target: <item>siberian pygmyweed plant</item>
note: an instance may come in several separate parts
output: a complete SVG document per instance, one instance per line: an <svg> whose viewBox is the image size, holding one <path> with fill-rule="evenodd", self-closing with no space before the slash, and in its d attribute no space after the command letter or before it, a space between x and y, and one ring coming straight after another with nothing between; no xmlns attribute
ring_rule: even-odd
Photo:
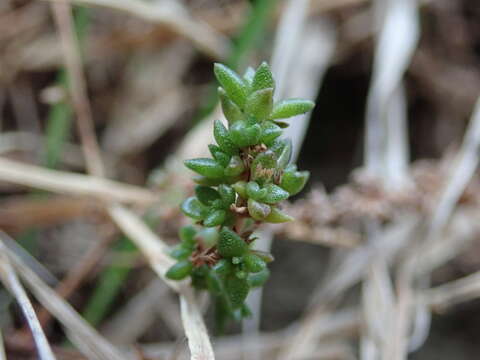
<svg viewBox="0 0 480 360"><path fill-rule="evenodd" d="M283 223L294 219L281 210L279 203L301 191L308 179L309 173L305 171L297 171L297 167L289 163L292 151L292 145L290 139L281 139L282 131L288 124L280 120L307 112L315 106L311 100L291 99L273 102L275 82L267 63L263 63L255 70L250 67L242 78L223 64L215 64L214 73L221 86L218 91L223 111L228 123L228 129L220 120L214 121L213 132L217 144L208 145L212 158L198 158L185 161L185 166L198 174L194 179L196 183L195 195L185 200L180 207L183 213L193 219L195 224L181 228L179 235L182 242L171 251L171 256L179 261L168 270L166 276L176 281L190 276L193 287L208 290L216 301L216 313L217 323L221 328L228 319L239 320L248 315L249 311L244 302L251 288L262 286L270 274L266 264L273 260L271 254L255 250L252 246L255 240L254 230L263 223Z"/></svg>

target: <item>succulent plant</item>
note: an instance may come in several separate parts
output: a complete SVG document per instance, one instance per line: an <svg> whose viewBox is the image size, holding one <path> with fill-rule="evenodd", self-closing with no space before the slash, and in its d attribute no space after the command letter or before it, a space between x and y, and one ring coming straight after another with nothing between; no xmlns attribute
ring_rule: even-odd
<svg viewBox="0 0 480 360"><path fill-rule="evenodd" d="M219 120L214 122L213 131L216 144L208 145L212 158L198 158L185 161L185 166L199 175L194 178L196 184L195 195L185 200L181 206L182 212L194 220L195 224L181 228L179 235L181 242L170 253L178 262L169 269L166 276L173 280L181 280L190 276L194 287L208 290L216 300L217 324L221 327L230 319L239 320L251 313L244 302L251 288L262 286L269 277L267 263L273 260L271 254L258 251L252 248L255 239L254 230L263 223L283 223L294 219L282 211L280 203L301 191L309 177L308 171L298 171L295 165L289 164L292 152L291 140L280 139L283 129L289 124L278 120L292 117L309 111L315 106L311 100L291 99L273 102L275 82L268 64L264 62L256 70L249 68L243 77L221 64L215 64L214 73L221 86L218 91L223 111L228 123L228 128Z"/></svg>

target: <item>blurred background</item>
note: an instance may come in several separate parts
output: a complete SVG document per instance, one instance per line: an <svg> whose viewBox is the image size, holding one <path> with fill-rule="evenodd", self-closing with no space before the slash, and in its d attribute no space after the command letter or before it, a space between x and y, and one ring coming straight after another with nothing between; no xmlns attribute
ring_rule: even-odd
<svg viewBox="0 0 480 360"><path fill-rule="evenodd" d="M313 113L294 120L287 132L297 145L298 167L312 172L309 185L288 207L298 220L292 224L265 229L259 247L271 248L275 258L269 283L248 300L254 316L242 325L232 326L224 337L214 334L211 310L205 305L205 317L217 359L477 359L480 352L480 242L480 186L477 171L480 143L480 111L474 107L480 92L480 2L472 0L0 0L0 217L1 259L0 324L7 359L40 359L22 311L21 297L11 282L12 273L20 276L57 359L106 359L100 344L68 317L73 309L64 309L42 290L53 288L100 334L101 338L132 359L181 359L189 357L177 298L157 276L148 251L136 242L108 206L120 202L144 220L166 245L176 244L178 228L187 222L177 206L194 188L190 176L182 167L181 160L202 155L210 141L212 120L219 117L212 63L221 61L241 73L267 60L277 78L277 97L303 97L317 101ZM45 286L39 290L34 276Z"/></svg>

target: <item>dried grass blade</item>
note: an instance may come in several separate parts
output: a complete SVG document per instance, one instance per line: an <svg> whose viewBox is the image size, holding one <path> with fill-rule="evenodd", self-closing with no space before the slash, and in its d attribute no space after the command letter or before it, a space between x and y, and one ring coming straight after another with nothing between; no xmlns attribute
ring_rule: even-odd
<svg viewBox="0 0 480 360"><path fill-rule="evenodd" d="M65 300L61 298L32 271L28 268L18 256L5 247L3 247L3 253L7 255L13 266L35 296L44 307L60 321L67 331L67 334L75 345L90 359L101 360L125 360L125 357L87 323L81 317Z"/></svg>
<svg viewBox="0 0 480 360"><path fill-rule="evenodd" d="M0 329L0 360L7 360L3 338L3 336L1 328Z"/></svg>
<svg viewBox="0 0 480 360"><path fill-rule="evenodd" d="M371 347L375 356L371 356L361 357L365 359L371 358L375 359L379 358L388 359L388 343L391 339L393 331L394 320L395 298L388 270L387 264L377 257L373 263L367 276L363 284L362 299L364 318L365 316L365 334L363 336L367 342L373 342L375 345Z"/></svg>
<svg viewBox="0 0 480 360"><path fill-rule="evenodd" d="M367 100L365 144L365 159L367 170L372 174L381 176L387 160L384 155L388 153L388 121L384 118L388 112L388 105L400 84L404 73L407 68L414 50L418 41L419 33L418 18L415 0L398 1L392 0L387 3L386 14L376 47L376 54L374 62L372 81Z"/></svg>
<svg viewBox="0 0 480 360"><path fill-rule="evenodd" d="M17 277L15 272L9 261L7 254L7 249L4 244L0 241L0 277L6 288L8 288L18 303L24 315L31 330L33 338L38 350L38 355L41 360L55 360L55 357L36 315L32 305L25 291Z"/></svg>
<svg viewBox="0 0 480 360"><path fill-rule="evenodd" d="M415 291L413 283L418 273L418 268L424 253L429 251L441 237L443 231L468 183L471 179L479 162L480 138L480 97L476 104L460 150L454 162L450 175L442 192L437 206L434 211L426 236L425 242L414 248L410 255L402 265L399 275L399 305L398 314L407 313L409 307L416 306L416 313L422 312L424 317L430 313L423 303L415 301ZM415 329L411 337L409 351L414 350L423 344L428 334L429 322L422 321L423 328L420 323L415 323ZM399 332L406 334L410 324L410 318L404 316L397 319L399 326ZM399 355L397 359L404 359L407 351L405 341L398 352L404 355ZM425 284L429 282L429 275L425 274L422 278ZM417 315L418 320L423 318Z"/></svg>
<svg viewBox="0 0 480 360"><path fill-rule="evenodd" d="M480 141L480 96L477 101L467 130L460 150L456 158L448 179L432 218L430 229L429 240L433 241L437 234L439 233L450 217L460 197L464 191L468 183L471 179L479 163Z"/></svg>
<svg viewBox="0 0 480 360"><path fill-rule="evenodd" d="M440 311L443 311L447 308L459 303L472 300L480 297L480 272L476 272L472 274L427 290L422 293L421 301L433 309Z"/></svg>
<svg viewBox="0 0 480 360"><path fill-rule="evenodd" d="M148 190L131 185L91 176L66 172L51 170L36 166L21 163L4 158L0 158L0 181L4 181L29 187L41 189L57 193L94 197L98 199L143 205L148 205L155 201L155 195Z"/></svg>

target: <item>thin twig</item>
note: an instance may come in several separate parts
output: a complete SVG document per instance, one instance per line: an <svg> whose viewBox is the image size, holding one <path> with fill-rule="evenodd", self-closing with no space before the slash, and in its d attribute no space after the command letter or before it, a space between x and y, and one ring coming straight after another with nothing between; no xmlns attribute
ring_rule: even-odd
<svg viewBox="0 0 480 360"><path fill-rule="evenodd" d="M18 279L10 263L6 253L7 249L1 241L0 244L0 276L4 284L10 291L17 301L24 315L31 330L33 338L37 347L40 360L55 360L55 357L35 313L32 305L24 289Z"/></svg>

